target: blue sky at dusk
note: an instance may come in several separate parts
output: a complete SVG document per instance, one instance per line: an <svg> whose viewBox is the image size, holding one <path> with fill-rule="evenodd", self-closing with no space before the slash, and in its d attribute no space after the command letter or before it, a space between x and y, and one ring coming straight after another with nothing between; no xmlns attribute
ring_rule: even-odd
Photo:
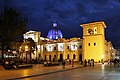
<svg viewBox="0 0 120 80"><path fill-rule="evenodd" d="M82 38L82 29L80 26L80 24L85 23L96 21L105 21L107 28L105 29L106 39L112 41L114 47L119 48L120 46L120 0L0 0L0 6L1 4L0 10L2 10L5 5L9 7L15 8L23 17L28 16L29 20L27 28L27 30L36 30L41 32L42 33L41 36L46 37L48 32L52 27L52 24L55 20L58 24L58 27L63 33L64 38L78 37Z"/></svg>

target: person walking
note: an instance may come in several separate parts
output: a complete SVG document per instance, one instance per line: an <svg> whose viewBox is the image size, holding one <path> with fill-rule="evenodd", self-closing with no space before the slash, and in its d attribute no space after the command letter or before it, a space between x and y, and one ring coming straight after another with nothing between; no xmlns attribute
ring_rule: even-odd
<svg viewBox="0 0 120 80"><path fill-rule="evenodd" d="M91 62L93 63L91 63L94 68L94 59L91 59Z"/></svg>
<svg viewBox="0 0 120 80"><path fill-rule="evenodd" d="M91 66L90 58L88 61L88 65Z"/></svg>
<svg viewBox="0 0 120 80"><path fill-rule="evenodd" d="M71 64L71 60L69 58L69 64Z"/></svg>
<svg viewBox="0 0 120 80"><path fill-rule="evenodd" d="M74 67L74 59L72 59L72 67Z"/></svg>
<svg viewBox="0 0 120 80"><path fill-rule="evenodd" d="M62 62L63 69L65 69L65 65L66 63L64 59Z"/></svg>
<svg viewBox="0 0 120 80"><path fill-rule="evenodd" d="M17 67L15 61L12 60L10 63L11 65L12 70L13 69L17 69Z"/></svg>

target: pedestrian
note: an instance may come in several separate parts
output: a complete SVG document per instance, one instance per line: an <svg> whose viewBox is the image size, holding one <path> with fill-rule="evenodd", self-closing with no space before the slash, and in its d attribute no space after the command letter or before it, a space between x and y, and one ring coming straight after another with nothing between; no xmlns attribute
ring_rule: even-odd
<svg viewBox="0 0 120 80"><path fill-rule="evenodd" d="M101 58L101 63L104 64L104 60L102 59Z"/></svg>
<svg viewBox="0 0 120 80"><path fill-rule="evenodd" d="M90 67L93 66L93 59L91 59L90 62L91 63Z"/></svg>
<svg viewBox="0 0 120 80"><path fill-rule="evenodd" d="M113 61L114 60L110 59L110 68L112 65Z"/></svg>
<svg viewBox="0 0 120 80"><path fill-rule="evenodd" d="M94 68L94 59L91 59L91 62L93 63L91 63Z"/></svg>
<svg viewBox="0 0 120 80"><path fill-rule="evenodd" d="M108 64L110 64L110 59L108 59Z"/></svg>
<svg viewBox="0 0 120 80"><path fill-rule="evenodd" d="M10 62L6 60L4 64L4 68L6 69L10 69Z"/></svg>
<svg viewBox="0 0 120 80"><path fill-rule="evenodd" d="M72 59L72 67L74 67L74 59Z"/></svg>
<svg viewBox="0 0 120 80"><path fill-rule="evenodd" d="M88 65L91 66L90 58L88 61Z"/></svg>
<svg viewBox="0 0 120 80"><path fill-rule="evenodd" d="M81 59L81 64L82 66L83 62Z"/></svg>
<svg viewBox="0 0 120 80"><path fill-rule="evenodd" d="M11 60L13 61L10 61L11 68L13 69L17 69L17 67L15 61Z"/></svg>
<svg viewBox="0 0 120 80"><path fill-rule="evenodd" d="M66 63L64 59L62 62L63 69L65 69L65 65Z"/></svg>
<svg viewBox="0 0 120 80"><path fill-rule="evenodd" d="M5 65L9 65L9 63L6 59L5 64Z"/></svg>
<svg viewBox="0 0 120 80"><path fill-rule="evenodd" d="M117 60L117 67L119 67L119 64L120 60L118 58Z"/></svg>
<svg viewBox="0 0 120 80"><path fill-rule="evenodd" d="M71 60L69 58L69 64L71 64Z"/></svg>
<svg viewBox="0 0 120 80"><path fill-rule="evenodd" d="M115 60L117 59L114 59L113 64L114 62L114 68L116 65L116 61Z"/></svg>

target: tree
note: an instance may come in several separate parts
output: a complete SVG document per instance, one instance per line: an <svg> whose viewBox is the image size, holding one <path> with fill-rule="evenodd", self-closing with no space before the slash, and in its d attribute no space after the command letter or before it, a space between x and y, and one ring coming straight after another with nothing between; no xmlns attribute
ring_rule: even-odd
<svg viewBox="0 0 120 80"><path fill-rule="evenodd" d="M10 49L10 46L11 42L12 42L18 39L20 35L22 35L24 32L25 34L27 22L27 18L23 19L20 15L15 9L11 8L6 8L1 12L0 17L0 39L2 46L2 58L4 58L3 53L8 49Z"/></svg>
<svg viewBox="0 0 120 80"><path fill-rule="evenodd" d="M24 41L12 41L10 44L10 49L11 49L17 52L18 53L19 53L19 49L21 45L23 42Z"/></svg>

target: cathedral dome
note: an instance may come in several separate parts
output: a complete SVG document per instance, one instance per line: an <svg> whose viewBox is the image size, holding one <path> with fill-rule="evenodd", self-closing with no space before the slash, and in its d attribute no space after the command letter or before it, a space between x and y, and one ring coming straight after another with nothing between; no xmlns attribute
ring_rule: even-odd
<svg viewBox="0 0 120 80"><path fill-rule="evenodd" d="M57 27L57 24L55 23L53 23L53 29L50 29L48 33L47 38L52 39L50 40L55 40L59 38L62 38L63 36L61 30L60 31Z"/></svg>

